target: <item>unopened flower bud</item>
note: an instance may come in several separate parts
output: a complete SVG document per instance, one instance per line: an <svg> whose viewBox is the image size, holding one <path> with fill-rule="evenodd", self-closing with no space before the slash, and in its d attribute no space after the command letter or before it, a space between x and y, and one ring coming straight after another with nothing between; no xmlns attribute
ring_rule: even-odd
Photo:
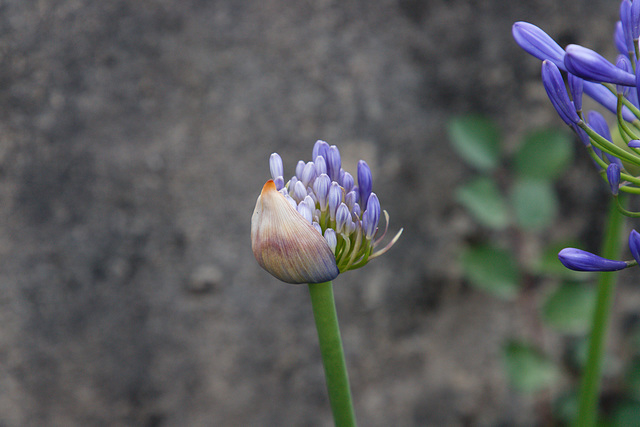
<svg viewBox="0 0 640 427"><path fill-rule="evenodd" d="M370 169L368 165L364 160L360 160L357 165L358 190L359 196L359 201L362 208L366 210L366 204L368 200L372 190L372 175Z"/></svg>
<svg viewBox="0 0 640 427"><path fill-rule="evenodd" d="M620 177L621 176L620 171L620 166L616 163L610 163L606 170L607 181L608 180L612 194L617 196L619 191Z"/></svg>
<svg viewBox="0 0 640 427"><path fill-rule="evenodd" d="M623 261L612 260L606 259L586 251L574 248L565 248L559 252L558 257L561 262L566 268L577 271L616 271L628 267L627 263Z"/></svg>
<svg viewBox="0 0 640 427"><path fill-rule="evenodd" d="M632 230L629 236L628 242L630 251L632 255L636 262L640 263L640 234L636 230Z"/></svg>
<svg viewBox="0 0 640 427"><path fill-rule="evenodd" d="M274 182L270 179L265 185L256 203L251 222L251 231L252 249L255 257L260 266L277 278L285 282L294 284L305 283L318 283L333 280L339 273L335 260L334 253L321 233L290 204L281 193L277 191ZM301 206L308 207L304 202Z"/></svg>
<svg viewBox="0 0 640 427"><path fill-rule="evenodd" d="M340 177L341 163L341 158L338 147L332 144L327 151L327 156L325 159L327 164L328 174L330 178L334 181L338 182Z"/></svg>
<svg viewBox="0 0 640 427"><path fill-rule="evenodd" d="M635 86L635 75L620 69L596 52L592 50L579 45L572 44L567 46L564 61L567 71L582 78L596 82L603 82L619 84L627 86Z"/></svg>
<svg viewBox="0 0 640 427"><path fill-rule="evenodd" d="M273 153L270 155L269 162L271 176L274 180L278 177L283 177L284 173L283 164L281 157L277 153Z"/></svg>
<svg viewBox="0 0 640 427"><path fill-rule="evenodd" d="M542 64L542 81L545 89L552 104L564 122L570 126L579 123L580 119L573 105L570 100L561 74L557 66L546 59Z"/></svg>
<svg viewBox="0 0 640 427"><path fill-rule="evenodd" d="M365 237L370 240L376 233L379 220L380 212L380 204L378 199L375 193L371 193L371 194L367 203L367 208L364 212L362 222L363 229L365 233Z"/></svg>
<svg viewBox="0 0 640 427"><path fill-rule="evenodd" d="M555 64L560 69L565 70L564 65L564 58L565 52L551 37L538 27L530 23L520 21L512 25L512 33L515 40L520 47L533 56L541 60L549 60Z"/></svg>

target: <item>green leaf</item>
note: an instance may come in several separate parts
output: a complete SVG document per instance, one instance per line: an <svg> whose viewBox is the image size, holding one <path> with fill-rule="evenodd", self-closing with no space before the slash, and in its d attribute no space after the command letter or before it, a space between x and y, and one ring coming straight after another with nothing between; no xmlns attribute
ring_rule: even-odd
<svg viewBox="0 0 640 427"><path fill-rule="evenodd" d="M461 265L464 275L474 287L481 289L501 298L508 299L515 297L518 292L520 285L520 276L516 262L510 252L488 245L483 245L466 248L463 252L461 258Z"/></svg>
<svg viewBox="0 0 640 427"><path fill-rule="evenodd" d="M496 229L501 229L507 226L509 222L508 208L494 180L488 177L480 177L465 185L460 187L456 191L456 200L468 210L480 224Z"/></svg>
<svg viewBox="0 0 640 427"><path fill-rule="evenodd" d="M568 333L582 334L587 332L590 324L595 302L595 292L594 288L585 284L567 282L559 286L546 300L542 308L542 315L545 322L552 327L561 332Z"/></svg>
<svg viewBox="0 0 640 427"><path fill-rule="evenodd" d="M559 371L555 365L539 351L528 344L516 341L510 341L503 347L503 354L507 375L512 385L521 392L530 393L539 391L553 384L559 378Z"/></svg>
<svg viewBox="0 0 640 427"><path fill-rule="evenodd" d="M523 177L542 179L553 179L558 177L566 168L571 161L573 150L571 137L567 132L549 129L545 129L532 132L525 136L523 144L516 154L514 161L514 168L516 173Z"/></svg>
<svg viewBox="0 0 640 427"><path fill-rule="evenodd" d="M530 230L539 230L550 225L554 219L557 213L558 205L557 198L551 183L547 181L531 179L525 179L515 182L511 192L511 198L514 208L516 220L522 228Z"/></svg>
<svg viewBox="0 0 640 427"><path fill-rule="evenodd" d="M494 122L486 118L479 116L465 116L452 119L448 125L449 138L453 146L461 157L470 165L481 171L489 171L493 169L497 166L500 156L500 134L498 129Z"/></svg>

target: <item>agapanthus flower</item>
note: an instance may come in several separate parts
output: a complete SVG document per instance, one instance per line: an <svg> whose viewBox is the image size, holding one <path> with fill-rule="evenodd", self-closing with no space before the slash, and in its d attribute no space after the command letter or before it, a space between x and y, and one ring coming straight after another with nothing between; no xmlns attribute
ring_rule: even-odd
<svg viewBox="0 0 640 427"><path fill-rule="evenodd" d="M277 153L270 154L269 165L272 179L268 181L257 201L252 219L251 236L254 255L261 266L277 278L288 283L317 283L332 280L340 273L362 267L370 260L384 254L400 237L402 228L384 248L378 249L387 231L389 217L386 211L382 211L377 195L372 190L372 174L366 161L360 160L357 167L357 183L350 173L342 168L340 152L336 146L319 140L314 144L311 162L298 161L296 172L285 184L283 162ZM382 233L378 225L381 212L385 215L386 224Z"/></svg>

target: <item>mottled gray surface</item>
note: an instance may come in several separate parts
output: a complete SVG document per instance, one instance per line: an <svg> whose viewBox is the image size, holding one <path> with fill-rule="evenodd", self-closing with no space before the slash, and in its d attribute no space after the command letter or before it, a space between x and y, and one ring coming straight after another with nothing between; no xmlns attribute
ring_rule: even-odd
<svg viewBox="0 0 640 427"><path fill-rule="evenodd" d="M364 426L415 425L532 425L538 416L535 399L516 395L503 378L499 349L505 337L531 335L531 301L503 302L469 288L461 280L454 261L463 241L475 232L471 222L450 196L450 189L470 174L448 147L444 124L454 114L479 111L499 120L511 145L522 131L535 125L559 125L538 81L539 64L518 49L509 33L513 20L535 21L566 44L575 40L613 54L609 36L617 14L615 3L602 0L516 2L501 0L303 1L52 1L1 1L0 7L0 426L159 426L330 425L331 421L307 289L279 283L256 265L249 244L249 220L257 196L268 175L268 154L279 151L290 176L298 159L308 159L313 142L321 138L340 146L348 170L362 157L374 170L374 188L391 217L392 231L404 226L405 234L394 249L362 270L340 276L334 283L359 422ZM606 197L583 152L562 185L564 213L557 228L563 234L578 232L597 242L600 214ZM637 310L638 292L624 285L626 311ZM551 333L544 342L550 352L559 338Z"/></svg>

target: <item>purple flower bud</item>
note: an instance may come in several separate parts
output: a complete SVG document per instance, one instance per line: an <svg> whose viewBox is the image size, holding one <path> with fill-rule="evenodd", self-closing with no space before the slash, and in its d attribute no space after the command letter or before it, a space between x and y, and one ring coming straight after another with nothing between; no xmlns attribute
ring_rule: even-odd
<svg viewBox="0 0 640 427"><path fill-rule="evenodd" d="M345 172L343 177L342 178L342 185L345 190L345 192L349 192L353 189L354 183L354 179L352 175L348 172Z"/></svg>
<svg viewBox="0 0 640 427"><path fill-rule="evenodd" d="M311 196L308 195L304 198L303 203L307 204L307 205L311 211L313 213L315 209L315 202Z"/></svg>
<svg viewBox="0 0 640 427"><path fill-rule="evenodd" d="M345 224L350 220L350 213L348 208L345 203L341 203L337 209L336 214L336 232L340 233L344 231Z"/></svg>
<svg viewBox="0 0 640 427"><path fill-rule="evenodd" d="M565 85L558 67L552 62L545 60L542 64L542 81L545 89L552 104L565 123L569 125L576 124L581 120L576 112L574 107L569 98Z"/></svg>
<svg viewBox="0 0 640 427"><path fill-rule="evenodd" d="M640 35L640 2L633 1L631 5L630 17L631 25L631 34L634 41L637 40Z"/></svg>
<svg viewBox="0 0 640 427"><path fill-rule="evenodd" d="M632 19L631 12L632 5L630 0L623 0L620 5L620 20L622 24L625 45L627 49L627 54L630 52L634 52L633 39L632 31L633 27L631 20Z"/></svg>
<svg viewBox="0 0 640 427"><path fill-rule="evenodd" d="M574 105L576 111L582 110L582 105L583 83L583 79L580 78L574 75L569 73L568 76L568 83L571 95Z"/></svg>
<svg viewBox="0 0 640 427"><path fill-rule="evenodd" d="M306 196L307 196L307 192L306 188L302 183L301 181L297 181L294 187L293 191L291 195L294 200L299 203L299 202L303 201Z"/></svg>
<svg viewBox="0 0 640 427"><path fill-rule="evenodd" d="M586 94L606 108L613 113L616 114L617 110L617 97L610 91L607 88L600 84L587 81L584 81L584 85L583 89ZM623 107L622 112L623 119L629 122L633 122L636 118L634 114L626 107Z"/></svg>
<svg viewBox="0 0 640 427"><path fill-rule="evenodd" d="M640 264L640 234L635 229L630 232L628 243L630 251L634 259Z"/></svg>
<svg viewBox="0 0 640 427"><path fill-rule="evenodd" d="M513 24L512 29L512 34L516 42L520 47L533 56L541 60L548 60L552 62L560 69L565 70L564 60L565 52L551 37L538 27L529 23L520 21Z"/></svg>
<svg viewBox="0 0 640 427"><path fill-rule="evenodd" d="M587 115L588 123L591 128L597 133L601 136L609 141L612 140L608 124L604 118L599 112L595 111L589 111Z"/></svg>
<svg viewBox="0 0 640 427"><path fill-rule="evenodd" d="M349 209L349 211L353 212L353 208L356 203L358 195L353 191L349 191L345 196L345 203Z"/></svg>
<svg viewBox="0 0 640 427"><path fill-rule="evenodd" d="M312 162L308 162L304 167L302 171L301 175L299 175L301 181L304 185L305 187L309 186L310 183L312 183L316 176L315 164Z"/></svg>
<svg viewBox="0 0 640 427"><path fill-rule="evenodd" d="M616 66L622 70L632 75L633 75L634 71L630 62L627 56L621 54L617 57ZM621 93L626 97L629 92L629 87L627 86L616 85L616 89L617 93Z"/></svg>
<svg viewBox="0 0 640 427"><path fill-rule="evenodd" d="M350 235L356 230L357 226L354 221L349 218L348 221L346 221L343 233L348 236L349 235Z"/></svg>
<svg viewBox="0 0 640 427"><path fill-rule="evenodd" d="M296 167L296 176L299 180L301 177L305 166L305 162L301 160L299 160Z"/></svg>
<svg viewBox="0 0 640 427"><path fill-rule="evenodd" d="M355 216L359 218L361 213L361 209L358 203L355 203L353 207L352 212Z"/></svg>
<svg viewBox="0 0 640 427"><path fill-rule="evenodd" d="M370 169L368 165L363 159L358 162L357 168L358 188L359 200L362 205L366 211L366 203L368 200L372 190L372 177Z"/></svg>
<svg viewBox="0 0 640 427"><path fill-rule="evenodd" d="M272 153L269 159L269 163L271 176L274 181L277 177L281 177L284 175L283 164L281 157L276 153Z"/></svg>
<svg viewBox="0 0 640 427"><path fill-rule="evenodd" d="M589 80L597 82L605 82L619 84L627 86L635 86L635 75L622 70L614 65L599 54L592 50L579 45L571 45L567 46L564 60L567 71L580 77Z"/></svg>
<svg viewBox="0 0 640 427"><path fill-rule="evenodd" d="M297 209L297 204L295 200L290 196L289 195L285 195L285 198L294 209Z"/></svg>
<svg viewBox="0 0 640 427"><path fill-rule="evenodd" d="M377 230L377 226L379 221L380 211L380 204L378 199L375 193L371 193L367 203L367 208L363 215L362 224L363 230L367 239L371 239L375 234Z"/></svg>
<svg viewBox="0 0 640 427"><path fill-rule="evenodd" d="M626 44L624 33L623 26L621 21L617 21L614 33L614 40L616 47L620 53L624 55L628 55L628 50Z"/></svg>
<svg viewBox="0 0 640 427"><path fill-rule="evenodd" d="M565 248L559 252L558 257L561 262L566 268L577 271L615 271L623 269L629 266L624 261L610 260L582 250L574 248Z"/></svg>
<svg viewBox="0 0 640 427"><path fill-rule="evenodd" d="M316 159L318 157L316 156L321 156L326 160L327 157L326 154L329 148L329 144L326 142L318 139L314 145L312 152L312 159Z"/></svg>
<svg viewBox="0 0 640 427"><path fill-rule="evenodd" d="M307 204L303 202L302 202L297 205L297 210L311 225L313 218L312 212L311 210Z"/></svg>
<svg viewBox="0 0 640 427"><path fill-rule="evenodd" d="M617 196L619 191L620 177L621 176L620 171L620 166L616 163L610 163L606 169L606 173L607 179L609 183L611 191L614 196Z"/></svg>
<svg viewBox="0 0 640 427"><path fill-rule="evenodd" d="M322 174L327 174L327 168L325 159L321 156L316 156L314 162L316 170L316 176L318 176Z"/></svg>
<svg viewBox="0 0 640 427"><path fill-rule="evenodd" d="M322 234L322 230L321 227L318 222L314 221L312 224L317 231L321 234Z"/></svg>
<svg viewBox="0 0 640 427"><path fill-rule="evenodd" d="M628 147L633 148L640 148L640 140L630 140L628 144Z"/></svg>
<svg viewBox="0 0 640 427"><path fill-rule="evenodd" d="M338 183L332 180L329 190L328 199L328 204L330 216L331 220L335 220L336 215L336 211L338 207L342 201L342 190Z"/></svg>
<svg viewBox="0 0 640 427"><path fill-rule="evenodd" d="M332 252L335 254L335 250L337 245L337 238L336 234L334 230L330 228L327 228L324 233L324 236Z"/></svg>
<svg viewBox="0 0 640 427"><path fill-rule="evenodd" d="M328 172L329 177L334 181L338 182L340 177L341 161L340 153L338 149L335 145L331 145L328 150L326 159Z"/></svg>
<svg viewBox="0 0 640 427"><path fill-rule="evenodd" d="M331 181L327 174L322 174L314 181L313 188L314 192L317 198L320 205L320 209L324 211L327 207L329 191L331 185Z"/></svg>
<svg viewBox="0 0 640 427"><path fill-rule="evenodd" d="M274 183L276 187L277 190L279 191L283 189L284 189L284 180L282 176L277 176L279 177L274 178Z"/></svg>

